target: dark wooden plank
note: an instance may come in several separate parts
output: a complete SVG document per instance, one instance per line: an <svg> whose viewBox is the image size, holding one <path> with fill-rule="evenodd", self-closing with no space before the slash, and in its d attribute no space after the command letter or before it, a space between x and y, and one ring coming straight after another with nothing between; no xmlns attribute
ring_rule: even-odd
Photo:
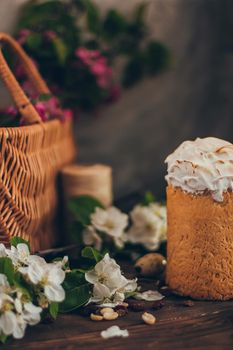
<svg viewBox="0 0 233 350"><path fill-rule="evenodd" d="M138 349L142 348L149 349L153 349L170 350L174 348L179 349L202 350L206 349L221 350L233 350L233 301L223 302L213 302L195 301L193 307L185 307L182 303L184 299L177 297L170 297L166 299L166 305L161 309L153 312L157 318L157 323L153 326L144 325L141 319L141 312L131 312L127 315L117 320L113 321L94 322L85 317L76 314L68 315L60 315L57 321L52 324L41 324L28 330L24 339L19 341L11 341L8 345L1 347L4 349L41 349L55 350L66 349L70 350L77 349L101 349L105 347L112 349ZM128 329L130 336L124 339L120 338L115 338L108 340L103 340L100 335L101 331L115 324Z"/></svg>

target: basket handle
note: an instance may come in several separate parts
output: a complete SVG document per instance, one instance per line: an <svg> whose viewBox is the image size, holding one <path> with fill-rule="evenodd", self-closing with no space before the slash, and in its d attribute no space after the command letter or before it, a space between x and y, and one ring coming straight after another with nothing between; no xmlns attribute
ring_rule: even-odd
<svg viewBox="0 0 233 350"><path fill-rule="evenodd" d="M0 45L0 75L3 80L13 99L15 103L17 108L22 116L25 123L28 124L40 123L41 119L38 113L32 104L29 98L28 98L19 84L5 59L5 58L2 52L2 48ZM0 44L6 43L19 58L24 67L26 75L35 88L39 94L48 94L50 93L49 89L32 61L16 40L6 33L0 32Z"/></svg>

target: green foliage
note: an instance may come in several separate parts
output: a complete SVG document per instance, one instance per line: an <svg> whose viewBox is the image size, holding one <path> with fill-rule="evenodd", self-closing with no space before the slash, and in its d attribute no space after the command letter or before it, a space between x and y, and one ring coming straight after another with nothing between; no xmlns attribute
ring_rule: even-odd
<svg viewBox="0 0 233 350"><path fill-rule="evenodd" d="M15 247L17 247L18 244L22 243L27 245L29 249L30 252L30 246L28 241L23 239L23 238L16 236L14 238L13 236L10 240L10 244Z"/></svg>
<svg viewBox="0 0 233 350"><path fill-rule="evenodd" d="M152 74L157 74L161 72L166 69L169 64L171 59L169 50L163 45L161 43L157 42L154 41L149 43L146 48L146 63L148 68L148 72Z"/></svg>
<svg viewBox="0 0 233 350"><path fill-rule="evenodd" d="M65 43L61 38L57 37L51 40L51 41L53 45L56 57L57 57L58 62L60 65L64 65L68 56L68 49Z"/></svg>
<svg viewBox="0 0 233 350"><path fill-rule="evenodd" d="M85 284L81 285L74 288L66 291L66 298L64 302L60 304L59 305L59 312L63 313L70 312L86 304L89 300L91 296L91 288L89 282Z"/></svg>
<svg viewBox="0 0 233 350"><path fill-rule="evenodd" d="M69 200L68 204L68 208L72 214L75 220L79 222L84 226L86 226L90 224L90 215L94 212L96 207L104 208L100 201L90 196L85 195L81 195L83 196L74 197Z"/></svg>
<svg viewBox="0 0 233 350"><path fill-rule="evenodd" d="M15 286L20 289L25 299L26 297L28 301L31 301L33 298L33 290L32 286L27 283L24 278L20 273L16 271L14 274L14 286Z"/></svg>
<svg viewBox="0 0 233 350"><path fill-rule="evenodd" d="M8 338L8 336L7 336L2 333L0 336L0 342L3 344L5 344Z"/></svg>
<svg viewBox="0 0 233 350"><path fill-rule="evenodd" d="M87 26L90 32L97 34L99 34L101 31L101 25L102 25L99 11L96 5L90 1L88 0L83 1L85 11L86 9L87 22Z"/></svg>
<svg viewBox="0 0 233 350"><path fill-rule="evenodd" d="M103 255L98 252L97 250L92 247L85 247L82 251L82 257L87 258L93 260L97 263L103 259Z"/></svg>
<svg viewBox="0 0 233 350"><path fill-rule="evenodd" d="M77 270L72 270L71 272L67 273L66 272L66 277L64 283L63 281L63 286L65 290L66 296L65 301L59 305L59 311L62 312L69 312L78 308L83 305L87 303L91 295L91 289L90 285L85 279L85 275L79 271Z"/></svg>
<svg viewBox="0 0 233 350"><path fill-rule="evenodd" d="M59 304L55 302L54 302L50 304L49 307L49 312L52 318L55 319L56 319L58 314L59 308Z"/></svg>
<svg viewBox="0 0 233 350"><path fill-rule="evenodd" d="M105 37L111 40L117 37L126 31L127 27L127 23L126 20L123 15L120 14L120 13L113 9L112 9L108 11L105 18L103 22L103 29Z"/></svg>
<svg viewBox="0 0 233 350"><path fill-rule="evenodd" d="M10 258L6 257L1 257L0 260L0 273L6 275L7 278L10 285L13 285L14 281L14 267L12 262Z"/></svg>
<svg viewBox="0 0 233 350"><path fill-rule="evenodd" d="M136 54L135 54L125 67L124 73L123 84L125 87L129 87L133 85L140 80L141 80L144 75L145 71L144 70L144 58L142 54L140 53Z"/></svg>
<svg viewBox="0 0 233 350"><path fill-rule="evenodd" d="M28 46L30 50L35 51L39 49L40 49L42 42L42 36L38 33L33 33L29 34L29 35L26 40L27 46Z"/></svg>
<svg viewBox="0 0 233 350"><path fill-rule="evenodd" d="M86 66L80 62L76 55L76 50L80 47L98 51L102 58L106 58L108 67L114 68L119 57L123 57L125 63L119 78L120 83L125 87L129 87L137 83L144 77L159 73L169 66L170 60L170 54L167 48L158 42L152 42L149 38L149 30L145 21L147 6L143 3L136 6L131 15L126 16L115 9L109 9L104 15L100 12L98 6L91 0L46 0L42 2L38 0L30 0L23 8L18 22L16 36L23 29L28 29L29 33L23 45L25 49L38 64L41 72L51 88L55 91L64 106L79 111L90 111L105 103L109 103L115 83L112 76L106 86L101 86L96 75L91 71L90 67Z"/></svg>
<svg viewBox="0 0 233 350"><path fill-rule="evenodd" d="M143 207L144 206L147 206L151 203L155 202L155 198L153 194L149 191L147 191L144 196L144 198L142 202Z"/></svg>

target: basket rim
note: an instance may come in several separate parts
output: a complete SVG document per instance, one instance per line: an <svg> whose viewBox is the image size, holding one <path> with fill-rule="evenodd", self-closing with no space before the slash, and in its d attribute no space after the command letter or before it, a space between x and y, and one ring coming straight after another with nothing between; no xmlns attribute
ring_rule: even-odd
<svg viewBox="0 0 233 350"><path fill-rule="evenodd" d="M33 130L35 131L37 129L41 129L44 127L49 127L47 128L57 125L64 125L72 122L72 117L71 119L67 119L63 121L56 119L49 120L45 122L34 124L27 125L14 127L0 127L0 134L4 132L5 131L15 131L13 132L22 131L29 132Z"/></svg>

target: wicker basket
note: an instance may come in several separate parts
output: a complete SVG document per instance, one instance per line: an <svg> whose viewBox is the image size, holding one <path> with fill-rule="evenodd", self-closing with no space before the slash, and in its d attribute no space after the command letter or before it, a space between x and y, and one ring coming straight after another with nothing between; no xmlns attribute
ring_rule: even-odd
<svg viewBox="0 0 233 350"><path fill-rule="evenodd" d="M0 74L27 126L11 128L0 128L0 242L7 244L11 236L19 236L30 241L31 247L33 251L52 247L56 242L56 237L54 225L58 201L56 186L56 180L58 172L63 166L72 162L75 157L75 148L72 133L72 126L70 120L63 122L53 120L43 123L37 112L13 75L0 49ZM28 78L40 94L49 93L49 89L29 57L12 37L4 33L0 33L0 42L8 45L12 52L17 55L24 68Z"/></svg>

